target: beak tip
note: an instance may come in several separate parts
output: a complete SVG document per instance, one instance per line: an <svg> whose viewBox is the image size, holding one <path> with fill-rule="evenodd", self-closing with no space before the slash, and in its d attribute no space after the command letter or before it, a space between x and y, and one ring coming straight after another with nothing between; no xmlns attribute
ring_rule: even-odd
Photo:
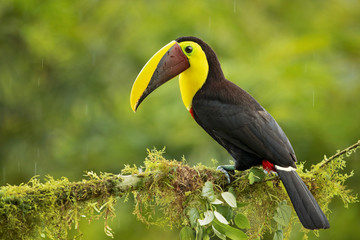
<svg viewBox="0 0 360 240"><path fill-rule="evenodd" d="M136 109L137 111L136 106L131 106L132 109L134 113L136 113Z"/></svg>
<svg viewBox="0 0 360 240"><path fill-rule="evenodd" d="M131 104L131 108L135 114L137 111L138 105L139 105L137 101L135 104Z"/></svg>

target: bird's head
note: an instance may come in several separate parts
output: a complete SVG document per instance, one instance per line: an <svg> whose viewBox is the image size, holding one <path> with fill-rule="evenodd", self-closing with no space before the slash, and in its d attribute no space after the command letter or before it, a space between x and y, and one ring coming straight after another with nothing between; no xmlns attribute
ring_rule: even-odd
<svg viewBox="0 0 360 240"><path fill-rule="evenodd" d="M154 90L169 80L179 75L180 90L185 107L186 107L189 111L192 105L192 100L197 91L201 88L206 81L209 69L209 65L208 61L209 55L213 53L210 47L200 39L193 37L181 37L176 40L171 42L162 48L156 53L151 58L145 65L137 77L133 85L130 98L131 106L134 112L135 112L142 101Z"/></svg>

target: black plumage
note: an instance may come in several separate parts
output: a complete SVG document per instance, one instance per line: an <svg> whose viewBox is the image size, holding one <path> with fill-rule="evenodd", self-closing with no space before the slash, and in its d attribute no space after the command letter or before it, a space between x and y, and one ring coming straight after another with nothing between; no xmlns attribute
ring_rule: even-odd
<svg viewBox="0 0 360 240"><path fill-rule="evenodd" d="M300 220L304 227L310 229L325 229L330 227L329 223L326 217L313 196L302 180L296 172L297 171L284 171L277 169L277 173L278 173L282 181Z"/></svg>
<svg viewBox="0 0 360 240"><path fill-rule="evenodd" d="M215 53L206 43L199 39L194 37L183 37L176 40L177 42L188 41L192 41L198 43L202 48L206 55L209 66L209 70L207 78L204 84L195 95L192 101L192 107L191 111L196 122L213 138L228 151L235 161L235 169L240 170L244 170L254 166L261 165L262 161L266 160L273 164L283 182L301 222L305 227L310 229L329 228L329 223L316 201L295 170L296 157L293 149L286 135L271 115L247 92L225 78L219 62Z"/></svg>

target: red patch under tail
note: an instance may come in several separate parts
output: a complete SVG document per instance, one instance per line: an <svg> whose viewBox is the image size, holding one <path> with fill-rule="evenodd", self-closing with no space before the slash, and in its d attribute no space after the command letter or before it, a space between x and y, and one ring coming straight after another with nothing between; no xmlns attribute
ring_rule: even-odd
<svg viewBox="0 0 360 240"><path fill-rule="evenodd" d="M263 160L262 163L263 169L267 171L268 172L272 171L275 172L276 172L276 170L274 164L273 164L266 160Z"/></svg>

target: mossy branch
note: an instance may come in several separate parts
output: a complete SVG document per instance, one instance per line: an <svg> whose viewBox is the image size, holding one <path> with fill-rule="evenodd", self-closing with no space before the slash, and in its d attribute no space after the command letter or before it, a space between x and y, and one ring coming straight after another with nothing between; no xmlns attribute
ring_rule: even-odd
<svg viewBox="0 0 360 240"><path fill-rule="evenodd" d="M204 183L211 180L215 187L215 195L231 188L237 199L242 205L240 211L249 219L251 227L245 232L251 240L261 236L267 231L272 231L276 228L272 219L278 203L288 198L278 178L273 176L267 176L258 182L249 185L249 171L237 172L232 176L235 180L227 186L225 176L214 168L199 165L191 167L184 162L172 160L166 160L163 156L163 151L151 150L144 163L143 171L137 167L125 166L120 175L106 173L96 174L92 172L86 172L86 178L79 182L70 182L66 177L56 180L48 176L43 183L36 177L32 178L28 183L17 186L4 186L0 188L0 239L67 239L68 229L73 227L78 230L78 225L81 218L85 218L90 221L101 218L105 218L105 234L112 236L112 231L108 223L108 219L115 216L113 207L117 200L132 193L135 200L135 207L134 214L145 223L172 227L191 226L188 211L195 208L201 213L206 211L209 206L201 193ZM338 196L343 200L345 206L357 201L357 197L345 185L345 181L354 174L343 174L338 172L345 167L344 157L354 152L360 146L359 142L329 158L325 158L322 162L313 166L310 171L305 171L302 164L298 164L298 173L304 180L325 212L329 213L328 206L333 197ZM294 213L291 222L299 221ZM289 233L293 224L289 224L286 231ZM154 212L161 212L160 216Z"/></svg>
<svg viewBox="0 0 360 240"><path fill-rule="evenodd" d="M335 154L332 156L328 158L325 155L324 160L320 165L320 167L321 167L327 164L333 160L334 159L340 157L345 154L349 156L354 152L356 151L356 150L360 145L360 140L357 141L359 142L357 142L343 150L339 151Z"/></svg>

